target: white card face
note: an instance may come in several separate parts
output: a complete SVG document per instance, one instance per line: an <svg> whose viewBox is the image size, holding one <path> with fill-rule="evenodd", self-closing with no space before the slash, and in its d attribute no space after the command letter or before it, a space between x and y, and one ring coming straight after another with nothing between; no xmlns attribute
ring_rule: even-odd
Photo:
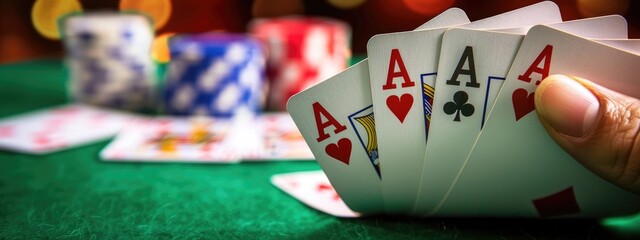
<svg viewBox="0 0 640 240"><path fill-rule="evenodd" d="M26 153L39 154L43 154L57 151L105 139L113 136L130 120L131 116L127 114L115 111L102 109L80 104L71 104L63 106L47 109L11 117L0 120L0 148Z"/></svg>
<svg viewBox="0 0 640 240"><path fill-rule="evenodd" d="M431 111L431 105L437 73L438 60L442 35L447 28L377 35L370 39L367 46L369 58L371 89L374 111L376 115L376 130L380 162L383 166L382 177L383 181L382 186L386 211L393 213L407 213L413 210L420 183ZM544 2L461 26L465 28L489 28L518 26L537 23L552 23L562 21L556 5L551 2Z"/></svg>
<svg viewBox="0 0 640 240"><path fill-rule="evenodd" d="M327 175L336 190L349 207L355 211L363 213L373 213L383 211L383 203L380 182L380 170L377 158L377 144L375 132L375 124L369 84L369 77L368 60L363 60L342 72L290 98L287 108L298 128L301 132L319 164ZM452 24L461 24L470 22L460 9L452 9L444 12L421 27L441 27L430 22ZM442 20L444 16L448 20Z"/></svg>
<svg viewBox="0 0 640 240"><path fill-rule="evenodd" d="M622 50L631 52L636 53L640 53L640 39L604 39L602 40L593 40L597 42L598 42L614 47L618 48Z"/></svg>
<svg viewBox="0 0 640 240"><path fill-rule="evenodd" d="M493 107L470 155L459 172L453 186L435 209L433 215L444 216L507 216L536 217L599 217L637 213L640 209L640 196L627 192L592 173L566 153L550 138L540 123L534 109L533 96L540 81L550 74L562 74L586 78L611 89L638 98L640 91L635 73L640 65L640 56L544 26L535 26L529 32L522 44Z"/></svg>
<svg viewBox="0 0 640 240"><path fill-rule="evenodd" d="M341 199L330 183L323 171L308 171L306 172L301 172L281 174L275 175L271 177L272 184L293 197L307 205L317 210L337 217L350 218L360 217L360 214L352 211Z"/></svg>
<svg viewBox="0 0 640 240"><path fill-rule="evenodd" d="M462 27L472 29L498 29L522 27L530 26L538 24L549 24L562 22L562 20L559 8L553 1L544 1L507 12L486 18L475 21Z"/></svg>
<svg viewBox="0 0 640 240"><path fill-rule="evenodd" d="M244 156L238 151L230 137L233 122L206 118L150 118L142 117L131 121L106 148L101 151L100 155L103 160L118 161L142 161L165 162L192 162L215 163L226 163L237 162Z"/></svg>
<svg viewBox="0 0 640 240"><path fill-rule="evenodd" d="M434 28L438 28L446 26L451 26L463 24L466 24L470 22L466 14L462 9L456 8L450 8L434 17L425 23L416 28L414 31Z"/></svg>
<svg viewBox="0 0 640 240"><path fill-rule="evenodd" d="M415 212L425 214L436 206L449 189L470 152L504 81L522 41L524 35L466 29L451 29L444 34L441 50L435 89L437 89L433 102L429 135L433 141L427 141L420 189ZM617 15L553 24L549 25L555 28L560 28L592 37L601 37L622 38L626 37L627 23Z"/></svg>
<svg viewBox="0 0 640 240"><path fill-rule="evenodd" d="M609 15L607 16L603 16L569 21L550 24L547 24L547 26L587 38L619 38L626 39L628 35L628 29L626 20L621 15ZM489 30L504 33L526 34L530 28L535 25L531 25L529 26L525 26L513 28L493 29Z"/></svg>

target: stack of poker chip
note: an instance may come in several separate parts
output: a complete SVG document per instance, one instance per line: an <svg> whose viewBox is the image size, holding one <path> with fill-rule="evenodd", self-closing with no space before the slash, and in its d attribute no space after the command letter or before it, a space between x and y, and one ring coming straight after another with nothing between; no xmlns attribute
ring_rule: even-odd
<svg viewBox="0 0 640 240"><path fill-rule="evenodd" d="M261 109L264 101L265 59L261 44L256 40L245 35L217 33L209 33L197 35L186 35L176 36L170 39L169 44L171 59L166 75L166 81L163 93L163 108L166 113L172 115L201 115L219 118L232 118L240 112L256 113Z"/></svg>
<svg viewBox="0 0 640 240"><path fill-rule="evenodd" d="M106 107L126 110L139 111L146 110L153 107L157 81L155 66L150 56L151 45L153 40L153 30L152 25L148 19L142 15L115 13L89 13L91 14L72 15L62 19L62 34L67 54L66 62L69 68L68 91L71 98L80 102Z"/></svg>
<svg viewBox="0 0 640 240"><path fill-rule="evenodd" d="M347 67L347 61L350 56L349 44L350 40L350 30L347 24L339 21L318 18L286 17L285 18L263 19L257 20L251 23L250 30L254 35L266 43L268 50L267 71L270 83L270 87L268 99L268 107L273 110L284 110L289 97L313 85L330 77Z"/></svg>

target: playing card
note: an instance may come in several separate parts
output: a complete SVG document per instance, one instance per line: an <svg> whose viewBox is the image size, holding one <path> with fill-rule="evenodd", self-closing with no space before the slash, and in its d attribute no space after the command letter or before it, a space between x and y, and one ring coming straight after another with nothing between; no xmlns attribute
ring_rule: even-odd
<svg viewBox="0 0 640 240"><path fill-rule="evenodd" d="M593 41L602 43L625 51L634 52L636 53L640 51L640 39L597 39Z"/></svg>
<svg viewBox="0 0 640 240"><path fill-rule="evenodd" d="M307 205L315 209L334 216L347 218L360 217L359 213L354 212L346 206L332 186L323 171L309 171L305 172L301 172L281 174L275 175L270 178L273 185Z"/></svg>
<svg viewBox="0 0 640 240"><path fill-rule="evenodd" d="M627 23L625 18L619 15L608 15L606 16L602 16L575 20L556 23L548 24L547 25L559 30L568 32L587 38L621 38L626 39L628 34ZM530 28L535 25L531 25L529 26L524 26L512 28L490 29L487 30L498 32L520 34L526 34Z"/></svg>
<svg viewBox="0 0 640 240"><path fill-rule="evenodd" d="M639 97L640 88L637 84L636 70L640 63L640 55L618 49L545 26L535 26L528 32L514 60L500 92L470 155L456 175L454 183L434 210L432 215L445 216L508 216L531 217L599 217L637 213L640 209L640 196L626 191L606 181L592 173L561 149L548 135L534 112L533 95L538 85L548 74L562 74L586 78L606 87L630 96Z"/></svg>
<svg viewBox="0 0 640 240"><path fill-rule="evenodd" d="M98 141L115 135L131 117L130 115L115 111L102 109L85 105L77 104L71 104L10 117L0 120L0 148L26 153L39 154L44 154Z"/></svg>
<svg viewBox="0 0 640 240"><path fill-rule="evenodd" d="M491 108L513 61L524 35L498 32L464 29L451 29L446 32L443 37L435 89L439 89L434 96L429 135L435 140L427 142L421 182L415 213L427 213L429 209L433 209L445 195L470 152ZM627 27L625 19L615 14L610 16L551 24L549 26L589 37L627 38Z"/></svg>
<svg viewBox="0 0 640 240"><path fill-rule="evenodd" d="M320 165L329 178L332 184L348 206L355 211L363 213L375 213L383 210L383 203L380 186L380 170L377 158L377 143L375 131L375 124L369 84L369 72L367 60L363 60L344 71L290 98L287 105L287 109ZM437 16L422 27L439 27L443 24L460 24L470 22L465 14L459 9L450 9Z"/></svg>
<svg viewBox="0 0 640 240"><path fill-rule="evenodd" d="M258 117L256 125L257 124L263 138L263 154L259 155L254 158L245 158L246 161L263 161L267 160L271 161L276 160L313 160L314 158L311 151L305 142L300 132L296 127L290 115L286 113L267 113Z"/></svg>
<svg viewBox="0 0 640 240"><path fill-rule="evenodd" d="M188 162L221 163L237 162L243 157L242 153L237 151L238 147L234 146L235 142L231 136L234 122L230 121L200 117L195 118L179 117L163 117L157 118L141 117L133 120L124 127L113 142L101 151L100 155L103 160L120 161L142 161L165 162L169 161Z"/></svg>
<svg viewBox="0 0 640 240"><path fill-rule="evenodd" d="M437 72L439 52L442 35L448 28L435 29L377 35L370 39L367 45L371 86L371 94L373 98L373 110L376 116L376 132L378 144L378 154L380 163L383 167L382 176L382 185L385 208L390 213L404 213L413 211L420 182L431 113L431 106ZM461 26L474 29L523 26L537 24L561 22L561 17L557 6L551 2L542 2L533 5Z"/></svg>
<svg viewBox="0 0 640 240"><path fill-rule="evenodd" d="M330 179L332 183L349 207L355 211L365 213L374 213L383 209L380 187L379 165L377 161L377 147L370 96L366 83L368 68L368 64L356 64L345 71L309 89L291 97L287 105L288 110L312 151L316 159Z"/></svg>

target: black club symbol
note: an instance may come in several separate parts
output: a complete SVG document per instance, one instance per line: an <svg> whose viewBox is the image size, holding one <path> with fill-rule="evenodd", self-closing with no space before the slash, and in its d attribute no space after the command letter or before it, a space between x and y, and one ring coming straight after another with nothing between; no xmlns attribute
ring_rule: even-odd
<svg viewBox="0 0 640 240"><path fill-rule="evenodd" d="M445 104L443 109L445 113L449 115L456 114L454 121L460 122L460 114L466 117L471 116L475 110L472 104L467 103L468 99L468 94L463 91L459 91L454 94L452 102L448 102Z"/></svg>

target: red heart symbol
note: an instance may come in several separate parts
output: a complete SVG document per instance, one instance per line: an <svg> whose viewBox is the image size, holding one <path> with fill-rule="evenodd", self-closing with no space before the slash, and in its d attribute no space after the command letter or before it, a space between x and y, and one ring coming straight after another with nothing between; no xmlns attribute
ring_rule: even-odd
<svg viewBox="0 0 640 240"><path fill-rule="evenodd" d="M535 91L530 93L525 89L520 88L515 90L512 94L512 102L516 121L517 121L535 109L535 104L534 99Z"/></svg>
<svg viewBox="0 0 640 240"><path fill-rule="evenodd" d="M336 143L332 143L326 146L325 148L325 152L330 156L348 165L349 165L350 156L351 154L352 144L349 138L342 138Z"/></svg>
<svg viewBox="0 0 640 240"><path fill-rule="evenodd" d="M407 115L413 103L413 98L410 94L406 93L399 97L396 95L392 95L387 98L386 103L388 107L391 111L399 120L402 124Z"/></svg>

